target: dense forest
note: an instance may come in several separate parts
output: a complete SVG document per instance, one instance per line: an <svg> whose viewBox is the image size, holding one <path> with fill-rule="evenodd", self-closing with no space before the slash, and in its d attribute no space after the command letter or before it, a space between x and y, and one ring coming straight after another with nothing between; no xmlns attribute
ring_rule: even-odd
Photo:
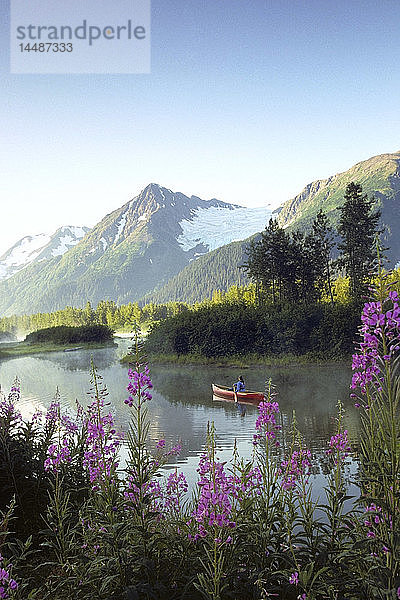
<svg viewBox="0 0 400 600"><path fill-rule="evenodd" d="M183 301L189 304L195 304L204 299L211 298L216 289L228 290L233 284L241 286L248 284L250 280L248 275L241 266L245 262L247 255L248 240L243 241L233 242L208 253L193 261L158 290L148 294L143 298L146 303L162 304L168 301ZM254 238L259 239L260 235L256 234Z"/></svg>

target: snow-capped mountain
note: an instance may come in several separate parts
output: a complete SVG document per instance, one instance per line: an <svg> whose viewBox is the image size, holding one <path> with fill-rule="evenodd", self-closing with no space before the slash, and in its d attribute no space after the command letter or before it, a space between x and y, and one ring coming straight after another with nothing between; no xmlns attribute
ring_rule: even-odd
<svg viewBox="0 0 400 600"><path fill-rule="evenodd" d="M167 240L176 248L188 253L189 260L233 241L243 239L264 228L272 212L268 207L256 208L249 208L220 201L215 199L203 200L196 196L189 197L179 192L175 192L153 183L149 185L136 197L104 219L94 228L90 237L94 241L88 252L99 256L107 250L124 242L129 237L148 227L159 238Z"/></svg>
<svg viewBox="0 0 400 600"><path fill-rule="evenodd" d="M144 190L120 208L106 216L78 242L61 255L52 246L49 260L39 262L44 256L39 240L34 250L34 259L24 268L0 284L0 313L8 314L25 312L50 311L69 305L82 306L88 300L94 305L102 299L111 299L121 303L139 300L147 293L161 286L196 258L232 241L242 239L264 229L271 213L269 208L247 208L213 199L204 200L196 196L190 197L155 184L149 184Z"/></svg>
<svg viewBox="0 0 400 600"><path fill-rule="evenodd" d="M90 229L86 227L65 226L59 228L55 233L51 234L42 233L30 236L26 236L17 242L7 251L0 258L0 279L7 279L31 263L45 260L49 258L62 255L70 248L78 243Z"/></svg>

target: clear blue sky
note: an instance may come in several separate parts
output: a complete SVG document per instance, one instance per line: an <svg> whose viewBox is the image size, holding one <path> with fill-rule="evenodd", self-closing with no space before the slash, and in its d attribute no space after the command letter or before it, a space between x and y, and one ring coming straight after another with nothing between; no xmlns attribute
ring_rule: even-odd
<svg viewBox="0 0 400 600"><path fill-rule="evenodd" d="M0 255L22 235L54 230L62 224L90 226L137 194L148 182L157 182L176 191L253 206L277 205L298 193L309 181L335 174L372 155L400 150L400 4L399 0L152 0L152 72L148 75L9 75L9 6L1 0L1 51L0 164L1 222Z"/></svg>

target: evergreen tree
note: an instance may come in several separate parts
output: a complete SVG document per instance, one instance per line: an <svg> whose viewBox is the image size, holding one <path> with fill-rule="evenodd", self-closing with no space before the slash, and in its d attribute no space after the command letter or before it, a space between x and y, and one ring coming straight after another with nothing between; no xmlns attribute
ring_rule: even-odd
<svg viewBox="0 0 400 600"><path fill-rule="evenodd" d="M302 302L303 303L316 301L315 278L315 267L311 242L311 237L300 231L291 232L288 250L287 271L289 276L286 284L289 291L289 298L291 302Z"/></svg>
<svg viewBox="0 0 400 600"><path fill-rule="evenodd" d="M345 202L339 209L341 214L339 219L338 232L342 239L338 249L343 253L338 260L338 264L344 268L350 280L350 295L353 300L360 301L366 293L369 279L377 260L376 237L383 231L378 228L381 214L380 210L373 211L374 199L369 199L367 195L362 193L362 186L353 182L347 186L344 198Z"/></svg>
<svg viewBox="0 0 400 600"><path fill-rule="evenodd" d="M289 252L290 240L288 234L278 225L277 221L271 218L265 229L262 233L259 241L252 241L247 249L248 260L243 266L251 280L259 284L271 295L274 303L278 300L283 301L290 276Z"/></svg>
<svg viewBox="0 0 400 600"><path fill-rule="evenodd" d="M296 303L301 302L314 302L316 298L313 253L310 237L299 231L289 234L277 224L276 220L270 219L269 223L261 235L261 239L257 242L252 242L248 249L248 259L244 266L250 278L264 289L272 299L273 303L280 302Z"/></svg>
<svg viewBox="0 0 400 600"><path fill-rule="evenodd" d="M313 222L312 227L312 231L309 238L311 249L312 258L315 274L315 281L319 300L325 291L331 302L334 301L332 289L332 250L335 244L333 228L329 224L328 218L324 212L320 210Z"/></svg>

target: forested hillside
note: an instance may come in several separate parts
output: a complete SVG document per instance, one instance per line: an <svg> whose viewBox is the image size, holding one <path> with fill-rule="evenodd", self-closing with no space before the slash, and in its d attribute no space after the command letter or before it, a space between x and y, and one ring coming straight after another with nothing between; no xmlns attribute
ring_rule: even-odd
<svg viewBox="0 0 400 600"><path fill-rule="evenodd" d="M172 278L167 284L158 290L145 296L144 302L164 303L170 301L178 301L192 304L211 297L216 290L226 291L233 285L245 285L250 281L242 266L247 259L246 251L249 245L250 238L243 241L232 243L217 249L203 256L192 262L177 275ZM258 233L253 239L259 239Z"/></svg>

